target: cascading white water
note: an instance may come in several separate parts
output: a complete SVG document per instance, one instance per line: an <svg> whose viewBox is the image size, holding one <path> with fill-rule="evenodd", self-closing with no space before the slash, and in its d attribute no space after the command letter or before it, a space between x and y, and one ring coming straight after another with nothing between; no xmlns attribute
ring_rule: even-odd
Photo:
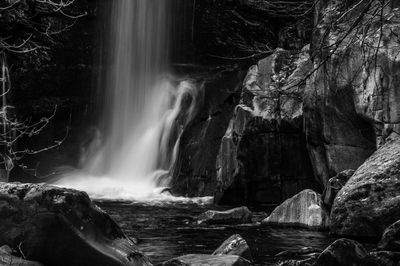
<svg viewBox="0 0 400 266"><path fill-rule="evenodd" d="M168 69L168 57L171 15L167 0L118 0L113 2L113 9L110 42L108 53L111 64L107 70L106 99L106 123L105 142L100 141L98 137L93 143L82 170L64 178L57 184L84 190L93 196L100 198L123 199L129 198L136 199L145 198L153 195L159 178L167 173L174 160L182 129L193 117L196 111L196 100L198 91L194 84L189 81L182 81L176 86L165 74ZM164 179L161 185L167 185Z"/></svg>

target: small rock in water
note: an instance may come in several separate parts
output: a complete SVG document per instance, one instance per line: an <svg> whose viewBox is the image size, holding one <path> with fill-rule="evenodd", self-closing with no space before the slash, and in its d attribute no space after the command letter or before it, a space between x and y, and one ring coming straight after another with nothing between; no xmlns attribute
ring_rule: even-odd
<svg viewBox="0 0 400 266"><path fill-rule="evenodd" d="M324 208L322 202L321 195L313 191L308 189L303 191L298 194L287 200L279 206L272 212L270 216L263 220L262 224L286 225L304 227L312 229L327 229L329 226L329 214Z"/></svg>
<svg viewBox="0 0 400 266"><path fill-rule="evenodd" d="M254 261L253 260L250 249L247 243L240 235L237 234L232 236L223 243L220 247L216 249L212 255L236 255L246 259L250 261Z"/></svg>
<svg viewBox="0 0 400 266"><path fill-rule="evenodd" d="M207 224L238 224L251 223L252 221L252 212L246 207L238 207L240 208L235 208L230 210L224 211L219 211L209 210L202 214L197 217L197 223L200 224L206 223Z"/></svg>
<svg viewBox="0 0 400 266"><path fill-rule="evenodd" d="M276 266L313 266L315 260L311 259L299 260L288 260L280 262L274 265Z"/></svg>
<svg viewBox="0 0 400 266"><path fill-rule="evenodd" d="M249 261L241 257L234 255L221 255L217 256L213 255L197 254L191 254L175 258L161 264L159 265L166 266L248 266L252 264Z"/></svg>
<svg viewBox="0 0 400 266"><path fill-rule="evenodd" d="M359 243L355 241L347 239L340 239L337 240L321 253L316 262L315 266L342 266L357 265L362 266L373 265L368 253L364 247Z"/></svg>
<svg viewBox="0 0 400 266"><path fill-rule="evenodd" d="M289 250L281 252L275 255L275 257L292 257L309 255L313 255L317 253L321 253L323 250L315 248L309 247L303 247L302 249L294 250Z"/></svg>

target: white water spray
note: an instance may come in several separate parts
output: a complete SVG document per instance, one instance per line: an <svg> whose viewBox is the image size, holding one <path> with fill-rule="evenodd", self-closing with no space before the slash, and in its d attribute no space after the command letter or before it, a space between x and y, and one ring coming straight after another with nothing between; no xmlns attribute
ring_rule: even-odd
<svg viewBox="0 0 400 266"><path fill-rule="evenodd" d="M118 199L142 199L156 196L159 191L157 185L167 185L169 180L165 178L170 167L174 162L182 129L195 115L198 90L190 81L184 81L176 85L164 76L168 68L168 52L171 15L168 9L168 0L117 0L113 4L111 43L108 51L111 63L107 76L106 105L107 115L105 119L107 128L105 136L106 142L100 141L99 133L93 144L84 164L83 170L69 175L57 183L60 185L85 190L93 197L97 198Z"/></svg>

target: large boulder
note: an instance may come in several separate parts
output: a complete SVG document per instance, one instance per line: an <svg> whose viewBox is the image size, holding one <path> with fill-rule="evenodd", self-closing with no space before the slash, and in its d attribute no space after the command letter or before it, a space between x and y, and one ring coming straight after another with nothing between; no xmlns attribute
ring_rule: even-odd
<svg viewBox="0 0 400 266"><path fill-rule="evenodd" d="M306 188L320 189L314 178L303 131L302 98L305 86L297 84L311 68L307 46L301 52L276 49L272 55L261 60L248 71L239 105L237 105L228 127L222 140L217 159L217 191L215 195L215 201L220 204L237 205L277 204Z"/></svg>
<svg viewBox="0 0 400 266"><path fill-rule="evenodd" d="M209 210L202 214L197 217L197 224L236 224L252 223L252 212L246 207L240 207L232 209L225 211L221 211Z"/></svg>
<svg viewBox="0 0 400 266"><path fill-rule="evenodd" d="M236 255L246 259L250 261L253 261L252 254L251 256L251 251L247 243L240 235L237 234L232 236L224 242L221 246L216 249L212 255Z"/></svg>
<svg viewBox="0 0 400 266"><path fill-rule="evenodd" d="M347 239L340 239L337 240L321 253L316 262L314 266L346 266L351 265L364 266L369 265L369 255L365 248L359 243L355 241Z"/></svg>
<svg viewBox="0 0 400 266"><path fill-rule="evenodd" d="M321 195L311 190L304 190L293 197L287 200L279 206L272 212L270 216L263 220L262 224L287 225L304 227L312 229L325 229L329 227L329 215L323 207L322 202Z"/></svg>
<svg viewBox="0 0 400 266"><path fill-rule="evenodd" d="M334 202L331 213L331 229L334 234L361 237L380 237L387 227L400 219L400 139L390 141L383 146L366 161L354 174L338 194Z"/></svg>
<svg viewBox="0 0 400 266"><path fill-rule="evenodd" d="M197 254L191 254L175 258L161 264L163 266L201 266L205 265L216 266L248 266L252 264L243 258L235 255L221 255L217 256L213 255Z"/></svg>
<svg viewBox="0 0 400 266"><path fill-rule="evenodd" d="M138 249L133 240L126 237L118 225L104 212L92 202L86 193L78 191L41 184L0 183L0 245L8 245L14 250L19 251L20 255L29 260L37 261L46 265L54 265L65 266L76 265L87 266L91 265L128 266L151 265L148 259Z"/></svg>
<svg viewBox="0 0 400 266"><path fill-rule="evenodd" d="M400 252L400 220L386 228L378 244L378 248L381 250L385 250L394 251Z"/></svg>

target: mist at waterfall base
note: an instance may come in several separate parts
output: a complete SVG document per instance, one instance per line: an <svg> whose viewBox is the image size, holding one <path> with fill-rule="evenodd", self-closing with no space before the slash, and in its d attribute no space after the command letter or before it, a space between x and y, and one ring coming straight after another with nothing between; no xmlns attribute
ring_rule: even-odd
<svg viewBox="0 0 400 266"><path fill-rule="evenodd" d="M123 0L113 1L110 25L109 41L105 48L107 67L105 82L103 120L105 132L96 132L94 139L87 149L82 160L82 169L69 173L56 184L58 185L83 190L96 199L131 200L166 200L177 201L185 199L173 197L167 193L160 193L169 183L169 171L175 160L182 130L193 118L196 112L196 104L200 88L190 80L179 80L167 75L169 67L169 55L173 16L169 6L170 1L146 0ZM208 199L192 199L192 201L203 201Z"/></svg>

